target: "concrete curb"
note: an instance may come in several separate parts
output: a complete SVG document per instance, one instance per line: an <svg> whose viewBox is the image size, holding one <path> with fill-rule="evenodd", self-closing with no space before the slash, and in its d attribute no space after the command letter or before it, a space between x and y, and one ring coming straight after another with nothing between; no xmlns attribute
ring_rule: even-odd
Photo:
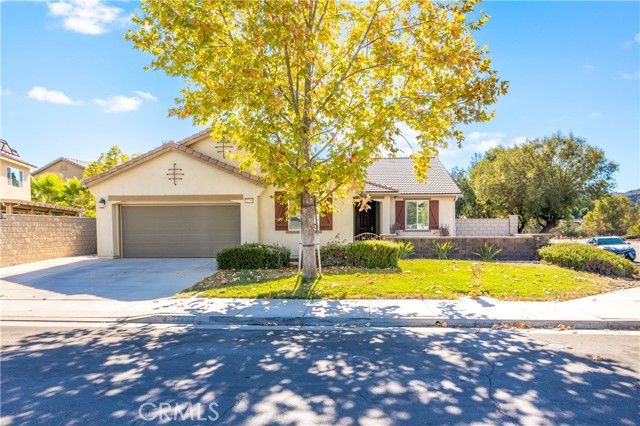
<svg viewBox="0 0 640 426"><path fill-rule="evenodd" d="M606 329L627 330L640 329L640 320L605 320L597 321L589 320L511 319L448 318L444 317L416 318L407 317L393 318L378 318L356 317L345 318L321 317L264 317L205 315L201 316L183 315L153 315L126 319L117 322L154 324L233 325L270 326L297 326L301 327L310 326L351 327L406 327L491 328L495 326L507 328L551 328L562 327L589 330Z"/></svg>

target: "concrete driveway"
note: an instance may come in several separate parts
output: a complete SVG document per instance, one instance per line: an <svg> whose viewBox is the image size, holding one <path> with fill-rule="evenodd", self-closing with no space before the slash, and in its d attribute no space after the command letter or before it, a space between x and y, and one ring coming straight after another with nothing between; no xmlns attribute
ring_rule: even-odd
<svg viewBox="0 0 640 426"><path fill-rule="evenodd" d="M168 297L212 274L216 269L215 259L125 259L105 260L92 257L78 257L76 258L55 259L10 267L0 268L0 298L4 300L53 300L102 300L135 301L151 300Z"/></svg>

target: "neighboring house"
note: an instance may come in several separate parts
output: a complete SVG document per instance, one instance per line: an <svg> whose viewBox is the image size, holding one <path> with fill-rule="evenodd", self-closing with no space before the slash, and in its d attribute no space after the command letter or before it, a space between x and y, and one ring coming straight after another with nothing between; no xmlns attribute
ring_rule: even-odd
<svg viewBox="0 0 640 426"><path fill-rule="evenodd" d="M211 139L209 131L203 131L180 142L170 142L101 174L89 178L83 181L97 199L98 255L103 258L126 257L211 257L223 247L249 242L286 245L294 256L298 253L300 221L296 218L287 218L287 206L279 204L273 197L277 188L264 186L260 177L239 170L225 153L224 148ZM438 159L432 159L427 184L418 184L413 173L413 162L408 159L382 159L369 168L365 191L371 196L371 208L365 212L357 211L352 198L335 200L336 211L320 220L320 239L323 244L335 238L352 242L354 236L363 232L388 233L392 230L413 235L439 235L440 226L445 226L455 236L455 199L462 194Z"/></svg>
<svg viewBox="0 0 640 426"><path fill-rule="evenodd" d="M35 166L22 160L16 150L11 148L6 141L0 139L0 167L4 176L0 183L0 198L3 202L14 201L31 201L30 182L30 169L35 167Z"/></svg>
<svg viewBox="0 0 640 426"><path fill-rule="evenodd" d="M50 173L61 176L65 180L76 178L81 181L84 169L86 168L89 162L63 157L61 157L39 168L32 173L33 178L37 178L45 174Z"/></svg>
<svg viewBox="0 0 640 426"><path fill-rule="evenodd" d="M82 209L31 201L31 168L37 167L22 160L16 150L11 148L6 141L0 139L0 168L4 175L0 182L0 212L7 214L48 214L78 216L82 214Z"/></svg>

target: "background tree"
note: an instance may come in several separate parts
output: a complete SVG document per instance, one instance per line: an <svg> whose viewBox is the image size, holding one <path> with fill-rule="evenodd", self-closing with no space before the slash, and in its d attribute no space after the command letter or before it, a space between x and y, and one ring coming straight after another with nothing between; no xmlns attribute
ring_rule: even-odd
<svg viewBox="0 0 640 426"><path fill-rule="evenodd" d="M479 218L488 217L487 213L483 210L482 205L478 203L476 197L469 174L470 172L477 163L482 160L482 154L476 153L472 158L470 166L466 168L454 167L451 171L451 176L462 192L462 196L456 200L456 217Z"/></svg>
<svg viewBox="0 0 640 426"><path fill-rule="evenodd" d="M637 207L633 206L628 198L622 195L609 195L602 198L596 202L593 210L586 214L584 221L584 225L590 234L611 234L624 235L627 230L638 220L639 214Z"/></svg>
<svg viewBox="0 0 640 426"><path fill-rule="evenodd" d="M60 198L60 194L64 186L64 182L60 176L52 173L47 173L37 178L31 177L31 200L39 202L53 204L58 202Z"/></svg>
<svg viewBox="0 0 640 426"><path fill-rule="evenodd" d="M170 2L142 0L143 15L132 17L139 28L125 35L138 49L154 56L151 68L185 80L182 96L169 114L191 118L195 124L211 126L213 139L227 138L244 154L238 158L242 169L259 171L266 184L285 190L279 202L289 202L291 215L301 211L303 259L314 259L315 217L332 209L328 197L351 196L362 188L367 166L384 152L397 152L394 139L399 133L397 123L405 123L418 132L418 151L414 157L417 175L425 178L429 160L449 139L464 140L457 124L488 121L494 112L486 110L507 87L490 67L486 47L477 47L471 35L489 19L482 12L477 19L468 16L476 1L436 2L417 0L385 0L358 2L349 0L209 1L178 0ZM303 261L303 277L316 277L316 263Z"/></svg>
<svg viewBox="0 0 640 426"><path fill-rule="evenodd" d="M101 153L98 159L88 164L83 173L83 179L93 176L106 171L135 157L137 155L126 155L119 147L114 145L105 153Z"/></svg>
<svg viewBox="0 0 640 426"><path fill-rule="evenodd" d="M76 178L64 180L59 175L48 173L37 178L31 177L31 196L33 201L41 202L76 208L80 208L84 210L83 215L86 217L95 217L95 199L87 190L83 188L81 182Z"/></svg>
<svg viewBox="0 0 640 426"><path fill-rule="evenodd" d="M514 147L498 147L486 153L484 159L476 164L470 172L470 177L477 201L482 205L484 211L493 216L504 216L515 213L520 216L519 232L529 223L537 225L541 232L548 232L562 219L569 216L573 210L583 208L608 193L613 185L613 173L619 168L616 164L608 161L601 149L589 146L584 139L572 135L564 136L559 133L552 136L539 139L533 139Z"/></svg>

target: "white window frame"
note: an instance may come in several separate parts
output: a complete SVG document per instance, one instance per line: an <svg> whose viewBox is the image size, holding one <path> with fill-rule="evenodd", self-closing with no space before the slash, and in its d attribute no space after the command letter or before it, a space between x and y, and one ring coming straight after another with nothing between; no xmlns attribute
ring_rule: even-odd
<svg viewBox="0 0 640 426"><path fill-rule="evenodd" d="M405 230L416 231L420 231L429 230L429 200L405 200ZM423 208L426 209L426 222L423 227L419 227L422 225L419 222L418 205L418 204L423 203ZM416 222L412 224L409 223L409 204L416 204Z"/></svg>
<svg viewBox="0 0 640 426"><path fill-rule="evenodd" d="M7 182L9 186L14 187L23 188L24 184L23 185L24 175L24 171L19 169L13 168L9 166L6 167ZM18 185L14 185L12 175L13 177L14 173L15 172L17 173L17 177Z"/></svg>

